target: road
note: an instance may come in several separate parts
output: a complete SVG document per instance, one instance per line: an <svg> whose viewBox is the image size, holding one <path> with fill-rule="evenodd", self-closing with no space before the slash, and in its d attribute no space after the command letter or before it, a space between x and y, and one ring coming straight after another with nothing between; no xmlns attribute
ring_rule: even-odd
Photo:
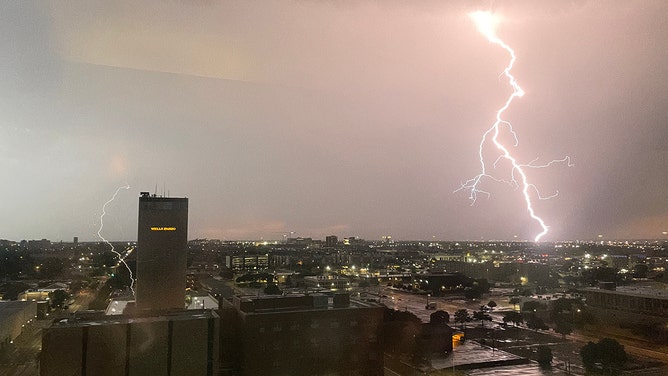
<svg viewBox="0 0 668 376"><path fill-rule="evenodd" d="M96 295L97 291L88 289L82 289L76 296L73 303L69 305L68 311L75 312L88 309L89 304L93 301Z"/></svg>

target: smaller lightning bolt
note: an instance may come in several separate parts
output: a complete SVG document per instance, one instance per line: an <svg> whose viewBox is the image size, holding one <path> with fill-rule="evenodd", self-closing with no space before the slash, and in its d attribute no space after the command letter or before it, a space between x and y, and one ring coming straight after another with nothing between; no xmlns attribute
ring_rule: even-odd
<svg viewBox="0 0 668 376"><path fill-rule="evenodd" d="M508 184L516 189L521 189L527 210L531 218L539 224L542 230L533 240L538 241L548 232L548 228L543 219L536 214L532 203L530 191L535 192L538 199L544 200L558 196L558 191L548 196L542 196L535 185L529 181L524 168L545 168L557 163L565 163L570 167L572 165L569 157L551 161L545 164L536 164L537 158L527 164L520 164L509 150L498 138L502 128L507 128L514 140L514 146L518 146L518 138L511 124L502 118L503 113L509 108L514 99L524 96L524 92L517 82L514 76L510 73L516 60L515 51L496 35L496 27L500 20L497 16L489 12L478 11L470 14L477 26L479 31L487 38L490 43L497 45L510 54L510 61L500 76L506 77L510 86L513 90L502 107L496 111L495 123L484 133L480 142L478 152L481 169L479 174L463 183L455 192L466 190L470 192L469 197L472 206L476 201L479 193L489 197L490 193L481 189L480 185L484 177L494 181ZM511 165L510 180L500 179L489 174L487 163L483 154L483 150L489 139L500 153L491 166L495 169L501 160L509 161Z"/></svg>
<svg viewBox="0 0 668 376"><path fill-rule="evenodd" d="M104 226L103 218L106 214L106 206L114 201L120 190L125 189L125 190L130 189L129 183L125 185L118 188L116 190L112 196L102 207L102 212L100 218L100 226L97 232L98 237L104 242L109 245L112 252L115 253L120 263L122 263L126 268L128 270L131 281L130 288L134 297L135 293L134 288L135 280L132 272L125 260L130 254L133 249L131 248L125 252L125 256L115 250L115 247L107 240L103 237L101 233Z"/></svg>

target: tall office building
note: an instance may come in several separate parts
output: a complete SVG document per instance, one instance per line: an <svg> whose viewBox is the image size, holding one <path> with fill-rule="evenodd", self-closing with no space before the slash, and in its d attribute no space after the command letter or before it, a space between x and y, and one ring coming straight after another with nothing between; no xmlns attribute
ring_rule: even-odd
<svg viewBox="0 0 668 376"><path fill-rule="evenodd" d="M184 309L185 304L187 246L188 206L188 198L173 198L151 195L147 192L142 192L139 201L138 234L137 265L136 308L140 311L152 310L156 311L165 310Z"/></svg>

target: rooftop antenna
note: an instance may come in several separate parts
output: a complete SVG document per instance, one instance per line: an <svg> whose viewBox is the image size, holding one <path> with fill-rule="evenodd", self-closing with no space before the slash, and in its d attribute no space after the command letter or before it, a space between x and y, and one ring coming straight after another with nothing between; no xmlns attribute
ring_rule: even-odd
<svg viewBox="0 0 668 376"><path fill-rule="evenodd" d="M155 185L154 193L153 195L154 197L157 196L157 182Z"/></svg>

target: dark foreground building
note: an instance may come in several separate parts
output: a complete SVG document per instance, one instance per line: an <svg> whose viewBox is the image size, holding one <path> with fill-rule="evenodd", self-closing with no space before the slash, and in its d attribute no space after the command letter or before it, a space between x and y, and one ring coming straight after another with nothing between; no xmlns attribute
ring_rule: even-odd
<svg viewBox="0 0 668 376"><path fill-rule="evenodd" d="M384 307L374 303L350 300L349 294L337 294L332 297L320 294L306 295L274 296L235 296L231 301L221 300L221 369L225 375L305 375L355 375L382 376L384 371L381 338Z"/></svg>
<svg viewBox="0 0 668 376"><path fill-rule="evenodd" d="M139 312L149 310L158 311L185 308L187 248L188 207L188 199L153 196L146 192L142 192L139 201L137 268L136 301L136 307Z"/></svg>
<svg viewBox="0 0 668 376"><path fill-rule="evenodd" d="M86 375L117 375L121 376L144 375L160 376L175 375L193 375L212 376L217 374L218 354L218 335L219 317L214 311L186 311L151 317L103 316L98 320L93 319L59 322L44 330L42 341L42 352L40 362L40 372L41 376Z"/></svg>

